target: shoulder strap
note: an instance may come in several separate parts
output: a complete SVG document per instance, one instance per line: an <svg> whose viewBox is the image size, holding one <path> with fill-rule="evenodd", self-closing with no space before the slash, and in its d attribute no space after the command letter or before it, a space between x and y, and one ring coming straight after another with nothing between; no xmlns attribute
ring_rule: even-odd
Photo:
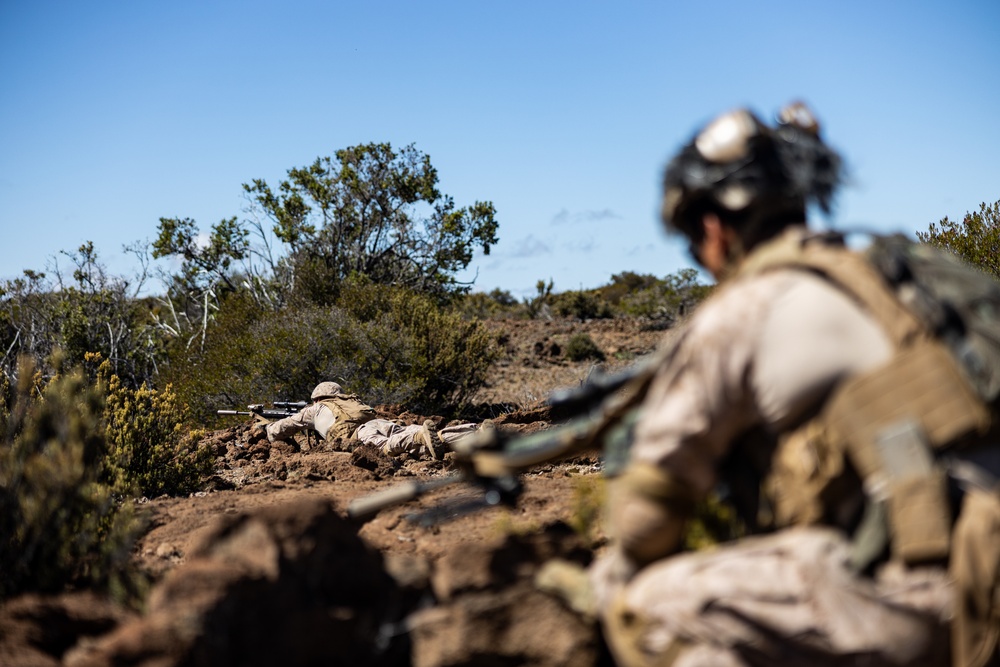
<svg viewBox="0 0 1000 667"><path fill-rule="evenodd" d="M863 256L846 248L841 237L828 234L815 234L799 229L791 229L775 239L754 250L739 267L736 276L753 275L780 268L802 269L818 274L842 290L862 306L881 326L897 349L906 348L918 340L928 338L929 332L913 313L901 304L876 268Z"/></svg>

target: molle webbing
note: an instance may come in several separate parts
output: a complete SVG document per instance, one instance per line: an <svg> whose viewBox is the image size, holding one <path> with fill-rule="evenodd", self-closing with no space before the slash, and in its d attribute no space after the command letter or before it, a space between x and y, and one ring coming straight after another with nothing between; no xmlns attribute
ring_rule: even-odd
<svg viewBox="0 0 1000 667"><path fill-rule="evenodd" d="M885 502L893 553L908 563L947 557L950 546L950 518L943 474L934 461L932 452L987 433L992 417L961 373L950 352L934 339L925 325L901 303L880 273L862 256L818 236L810 236L793 230L749 255L738 274L749 275L780 268L807 270L823 277L852 298L879 323L896 350L886 365L849 379L837 387L821 414L780 439L765 487L774 501L777 523L814 523L827 513L843 471L836 459L848 458L864 481L869 502ZM803 469L802 460L814 462Z"/></svg>
<svg viewBox="0 0 1000 667"><path fill-rule="evenodd" d="M792 230L751 254L739 269L742 276L779 268L794 268L811 271L824 277L861 305L877 322L890 339L896 351L893 359L884 367L851 379L838 389L824 413L838 417L826 421L835 428L839 419L842 434L855 433L869 441L873 440L872 429L908 415L916 415L933 448L945 447L973 433L985 435L990 428L991 414L974 392L947 349L936 341L923 323L901 303L883 277L864 257L820 236L804 234ZM866 475L871 468L862 461L861 473Z"/></svg>
<svg viewBox="0 0 1000 667"><path fill-rule="evenodd" d="M357 431L358 427L374 418L376 414L374 409L360 401L355 395L342 394L334 397L324 399L320 402L332 410L336 417L336 421L327 434L327 440L339 438L345 441L351 439Z"/></svg>
<svg viewBox="0 0 1000 667"><path fill-rule="evenodd" d="M886 500L893 552L908 563L945 558L949 554L951 525L944 473L933 461L933 451L957 446L964 440L984 435L990 427L990 414L961 374L949 353L939 342L926 340L900 351L885 365L875 371L852 378L839 387L824 409L823 417L827 425L827 437L846 452L876 500Z"/></svg>

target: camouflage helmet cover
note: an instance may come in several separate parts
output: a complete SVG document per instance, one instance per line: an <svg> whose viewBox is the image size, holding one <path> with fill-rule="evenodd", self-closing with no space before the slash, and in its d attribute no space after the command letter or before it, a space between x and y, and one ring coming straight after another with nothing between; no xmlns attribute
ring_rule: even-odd
<svg viewBox="0 0 1000 667"><path fill-rule="evenodd" d="M834 193L841 181L841 161L839 156L820 139L819 126L810 110L800 101L784 107L778 115L775 127L769 127L748 109L738 109L719 116L705 126L668 164L664 176L662 215L666 227L684 232L695 222L686 218L703 204L734 213L757 212L759 217L803 209L808 201L815 201L824 211L829 212Z"/></svg>
<svg viewBox="0 0 1000 667"><path fill-rule="evenodd" d="M311 399L315 401L319 399L332 397L342 393L342 387L338 383L329 381L319 383L314 389L311 395Z"/></svg>

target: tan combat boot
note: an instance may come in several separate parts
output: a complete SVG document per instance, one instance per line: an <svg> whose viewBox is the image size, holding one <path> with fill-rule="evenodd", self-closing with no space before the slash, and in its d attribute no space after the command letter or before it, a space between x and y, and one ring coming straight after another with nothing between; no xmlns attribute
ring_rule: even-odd
<svg viewBox="0 0 1000 667"><path fill-rule="evenodd" d="M444 453L444 445L437 432L436 426L432 420L428 419L424 421L420 435L424 445L428 451L433 460L440 460Z"/></svg>

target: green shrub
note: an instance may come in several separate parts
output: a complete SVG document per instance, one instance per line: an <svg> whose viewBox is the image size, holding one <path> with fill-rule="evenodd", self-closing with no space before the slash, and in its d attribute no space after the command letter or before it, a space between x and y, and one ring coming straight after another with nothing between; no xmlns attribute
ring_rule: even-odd
<svg viewBox="0 0 1000 667"><path fill-rule="evenodd" d="M108 452L101 425L103 410L103 393L86 379L81 371L61 374L45 384L27 360L20 365L17 391L2 383L4 435L0 447L0 598L26 591L57 592L68 586L92 586L123 594L135 581L127 572L128 559L139 528L130 501L123 499L114 479L108 479L104 458Z"/></svg>
<svg viewBox="0 0 1000 667"><path fill-rule="evenodd" d="M603 361L606 355L601 351L593 340L588 334L582 333L578 333L571 336L566 344L565 355L570 361L581 361L589 359L593 359L597 361Z"/></svg>
<svg viewBox="0 0 1000 667"><path fill-rule="evenodd" d="M625 296L649 289L663 283L661 280L650 274L637 274L630 271L627 271L613 275L609 284L598 289L601 297L611 304L617 306Z"/></svg>
<svg viewBox="0 0 1000 667"><path fill-rule="evenodd" d="M594 291L569 291L554 296L552 300L555 312L562 317L570 317L581 320L609 318L613 316L609 304L605 301Z"/></svg>
<svg viewBox="0 0 1000 667"><path fill-rule="evenodd" d="M110 364L105 362L100 366L99 375L107 393L104 417L108 446L107 463L109 474L117 479L121 487L138 496L156 497L164 494L171 495L185 494L195 490L214 467L214 454L206 447L199 446L191 434L185 432L186 411L169 384L161 392L144 386L134 390L124 385L119 377L110 373Z"/></svg>
<svg viewBox="0 0 1000 667"><path fill-rule="evenodd" d="M276 400L306 400L317 382L333 379L371 403L402 403L413 409L437 409L462 406L485 381L488 369L500 351L495 340L481 323L464 319L458 311L442 308L435 299L406 289L376 285L361 278L344 281L334 306L305 305L262 314L249 298L231 297L218 317L204 350L177 350L166 376L183 400L194 407L194 418L207 419L218 409Z"/></svg>
<svg viewBox="0 0 1000 667"><path fill-rule="evenodd" d="M522 316L524 308L510 292L497 288L488 293L474 292L458 297L455 302L456 309L469 319L483 319L504 317L509 318Z"/></svg>
<svg viewBox="0 0 1000 667"><path fill-rule="evenodd" d="M917 232L917 237L920 241L950 250L965 260L1000 278L1000 200L991 204L981 203L979 212L967 212L961 222L953 221L946 217L936 224L932 223L927 232Z"/></svg>
<svg viewBox="0 0 1000 667"><path fill-rule="evenodd" d="M391 367L384 363L370 375L385 381L396 378L413 388L403 400L418 408L465 405L474 393L485 383L490 366L500 353L495 340L481 323L464 319L458 311L442 309L431 297L409 290L376 285L356 279L342 290L340 306L366 326L369 341L381 343L380 350L401 345L405 354Z"/></svg>

